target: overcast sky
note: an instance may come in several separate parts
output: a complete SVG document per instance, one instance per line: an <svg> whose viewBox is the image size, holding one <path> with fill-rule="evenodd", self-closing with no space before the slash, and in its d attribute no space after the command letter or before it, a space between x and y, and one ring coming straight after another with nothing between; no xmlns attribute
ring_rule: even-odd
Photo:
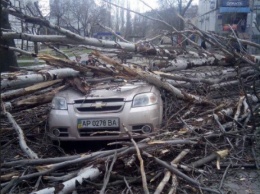
<svg viewBox="0 0 260 194"><path fill-rule="evenodd" d="M139 0L131 0L130 3L131 9L136 10L143 12L150 10L150 8L145 5ZM145 2L154 9L156 9L158 7L157 0L142 0ZM40 0L40 7L48 7L49 3L49 0ZM98 0L100 1L102 0Z"/></svg>
<svg viewBox="0 0 260 194"><path fill-rule="evenodd" d="M139 0L131 0L130 3L131 9L134 9L138 11L143 12L151 10L151 9ZM158 8L157 0L143 0L145 3L154 9Z"/></svg>
<svg viewBox="0 0 260 194"><path fill-rule="evenodd" d="M130 3L130 5L131 9L141 12L143 12L151 10L149 7L144 4L139 0L131 0ZM143 0L143 1L154 9L158 8L158 0ZM43 7L48 7L49 3L49 0L40 0L40 6ZM196 4L198 4L198 0L194 0L192 1ZM96 0L99 1L103 1L101 0ZM112 1L113 3L113 0Z"/></svg>

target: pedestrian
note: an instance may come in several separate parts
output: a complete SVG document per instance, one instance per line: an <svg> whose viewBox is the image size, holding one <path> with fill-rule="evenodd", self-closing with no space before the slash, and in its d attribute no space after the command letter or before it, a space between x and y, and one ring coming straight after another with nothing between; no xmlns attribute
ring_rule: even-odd
<svg viewBox="0 0 260 194"><path fill-rule="evenodd" d="M91 54L88 55L88 60L86 61L86 65L92 66L96 66L98 64L98 60L94 59L93 55Z"/></svg>
<svg viewBox="0 0 260 194"><path fill-rule="evenodd" d="M240 23L241 31L241 32L245 32L246 28L246 23L245 19L242 19Z"/></svg>
<svg viewBox="0 0 260 194"><path fill-rule="evenodd" d="M81 56L77 55L79 56L76 56L76 62L79 63L80 63L81 59Z"/></svg>
<svg viewBox="0 0 260 194"><path fill-rule="evenodd" d="M207 50L207 48L205 40L202 40L201 45L202 48L206 50Z"/></svg>

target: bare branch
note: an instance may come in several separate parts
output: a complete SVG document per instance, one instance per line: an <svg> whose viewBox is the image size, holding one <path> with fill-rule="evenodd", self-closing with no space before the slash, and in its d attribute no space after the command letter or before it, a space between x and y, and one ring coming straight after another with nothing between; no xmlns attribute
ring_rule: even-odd
<svg viewBox="0 0 260 194"><path fill-rule="evenodd" d="M11 123L17 134L19 139L19 143L21 148L26 155L30 158L34 159L38 158L38 155L28 147L26 142L25 139L23 131L21 128L14 119L12 115L9 112L5 111L4 113L8 119L10 123Z"/></svg>
<svg viewBox="0 0 260 194"><path fill-rule="evenodd" d="M110 158L108 158L106 165L106 171L104 177L104 181L102 189L100 190L100 194L104 194L105 192L106 187L109 181L110 175L113 168L115 161L116 163L117 156L117 152L115 152L113 159L110 165L109 169L108 170L108 165Z"/></svg>
<svg viewBox="0 0 260 194"><path fill-rule="evenodd" d="M147 181L145 172L144 168L144 164L143 160L141 156L140 149L139 150L138 146L135 141L131 135L129 131L124 125L123 123L123 126L129 137L134 145L135 148L137 153L137 156L140 162L141 175L142 177L143 189L145 194L149 194L149 191L147 185Z"/></svg>

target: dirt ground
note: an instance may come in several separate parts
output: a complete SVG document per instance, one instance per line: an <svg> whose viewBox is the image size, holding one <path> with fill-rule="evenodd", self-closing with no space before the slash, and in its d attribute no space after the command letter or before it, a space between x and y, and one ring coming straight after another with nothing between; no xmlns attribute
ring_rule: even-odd
<svg viewBox="0 0 260 194"><path fill-rule="evenodd" d="M229 171L227 176L223 184L223 190L226 192L224 193L235 194L256 194L260 193L260 172L259 170L241 169L233 169Z"/></svg>

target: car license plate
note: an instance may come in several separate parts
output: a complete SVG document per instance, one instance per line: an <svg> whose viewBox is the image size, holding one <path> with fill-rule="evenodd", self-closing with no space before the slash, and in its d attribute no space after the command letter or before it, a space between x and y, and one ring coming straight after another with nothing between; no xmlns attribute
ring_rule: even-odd
<svg viewBox="0 0 260 194"><path fill-rule="evenodd" d="M78 129L85 128L108 128L119 127L119 119L117 118L95 118L91 119L78 119L78 123L77 125Z"/></svg>

